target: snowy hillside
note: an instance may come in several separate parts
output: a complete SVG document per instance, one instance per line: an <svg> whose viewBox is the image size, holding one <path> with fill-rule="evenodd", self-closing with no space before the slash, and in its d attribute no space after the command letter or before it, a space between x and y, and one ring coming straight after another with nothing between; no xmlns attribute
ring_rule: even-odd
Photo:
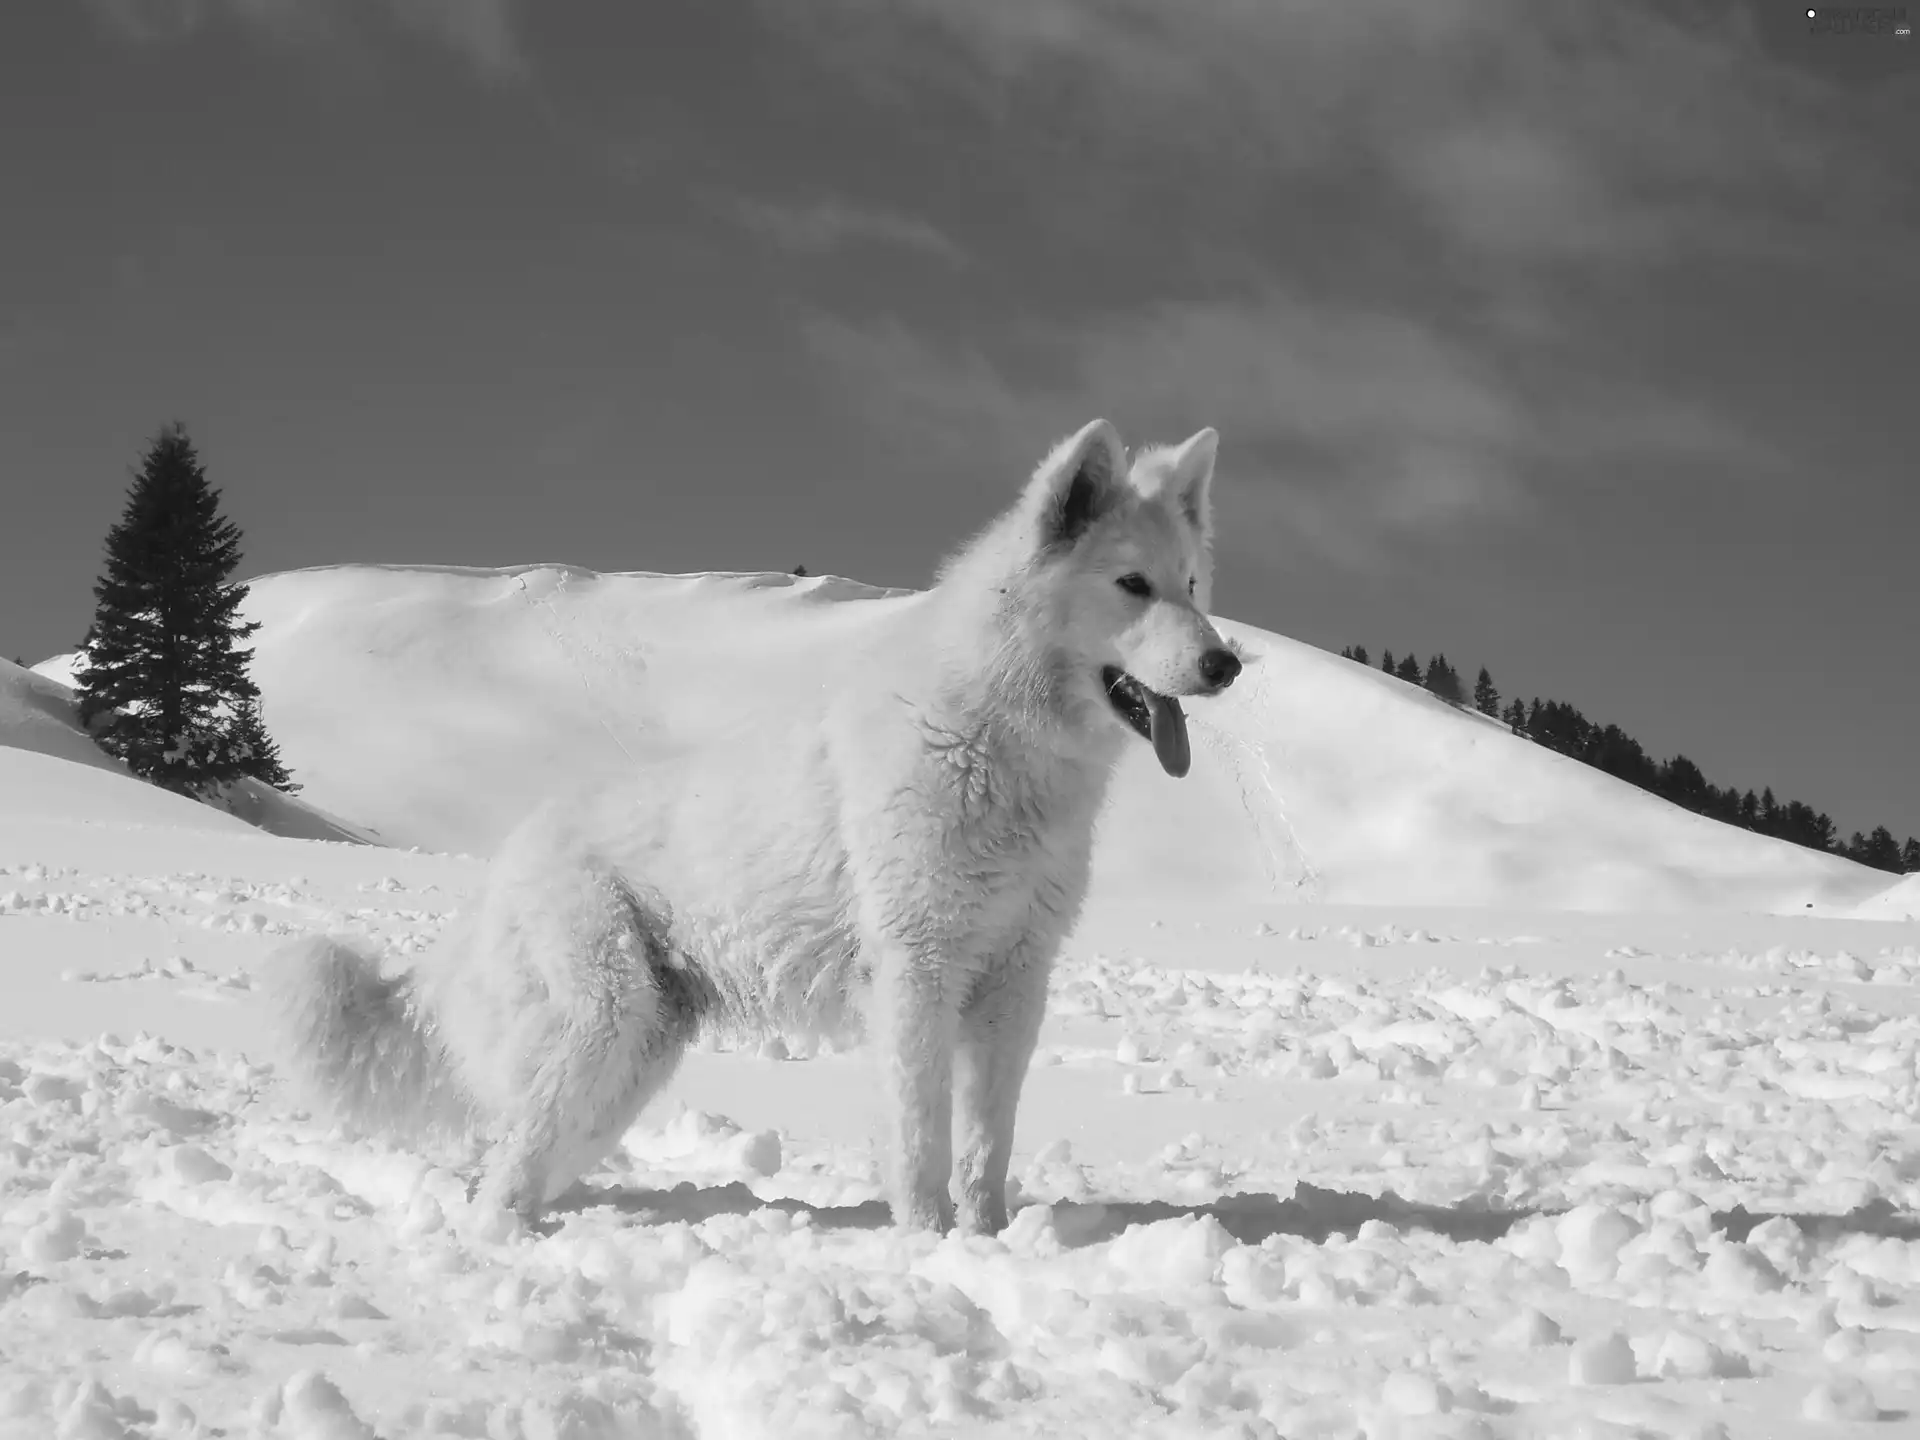
<svg viewBox="0 0 1920 1440"><path fill-rule="evenodd" d="M61 657L28 670L0 660L0 796L17 815L30 814L66 822L175 824L197 829L232 829L235 821L286 838L366 843L371 837L297 796L287 796L249 779L230 788L219 808L188 800L137 779L90 740L79 725L71 681L71 657ZM67 773L77 767L88 774Z"/></svg>
<svg viewBox="0 0 1920 1440"><path fill-rule="evenodd" d="M604 575L552 566L505 571L346 566L281 574L254 581L246 613L261 623L254 666L269 727L314 803L375 831L386 843L484 855L530 804L557 788L618 773L634 757L702 739L749 703L776 705L788 686L829 684L845 641L881 609L913 601L838 579L759 575ZM1886 888L1887 876L1697 817L1386 676L1269 632L1224 623L1256 659L1225 697L1189 706L1196 756L1190 776L1171 780L1136 746L1123 766L1098 853L1097 894L1164 893L1365 903L1440 903L1582 910L1716 907L1823 913L1845 909Z"/></svg>

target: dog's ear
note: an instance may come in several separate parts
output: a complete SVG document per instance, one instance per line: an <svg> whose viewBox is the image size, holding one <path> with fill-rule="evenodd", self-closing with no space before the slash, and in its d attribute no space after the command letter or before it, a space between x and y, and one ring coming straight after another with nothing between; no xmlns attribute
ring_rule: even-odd
<svg viewBox="0 0 1920 1440"><path fill-rule="evenodd" d="M1218 431L1208 426L1172 449L1170 456L1168 492L1175 497L1182 513L1205 540L1212 536L1211 489L1219 440Z"/></svg>
<svg viewBox="0 0 1920 1440"><path fill-rule="evenodd" d="M1038 502L1042 545L1048 548L1070 547L1119 500L1126 470L1124 446L1110 421L1094 420L1061 444L1039 465L1030 487Z"/></svg>

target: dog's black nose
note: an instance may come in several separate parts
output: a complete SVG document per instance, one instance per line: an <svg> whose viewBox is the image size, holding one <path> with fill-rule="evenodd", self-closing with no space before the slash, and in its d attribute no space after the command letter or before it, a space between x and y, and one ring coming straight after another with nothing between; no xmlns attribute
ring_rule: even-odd
<svg viewBox="0 0 1920 1440"><path fill-rule="evenodd" d="M1217 648L1204 652L1200 658L1199 667L1202 678L1214 690L1223 689L1232 683L1242 669L1241 661L1229 650Z"/></svg>

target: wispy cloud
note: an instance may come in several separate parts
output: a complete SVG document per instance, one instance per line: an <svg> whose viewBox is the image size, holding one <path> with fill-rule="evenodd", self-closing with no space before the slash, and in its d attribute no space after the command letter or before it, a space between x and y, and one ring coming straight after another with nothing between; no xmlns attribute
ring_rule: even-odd
<svg viewBox="0 0 1920 1440"><path fill-rule="evenodd" d="M1702 462L1767 463L1763 449L1708 412L1649 390L1564 376L1526 376L1429 323L1271 290L1249 303L1167 303L1101 321L1083 330L1021 335L1026 350L1044 352L1044 381L1026 383L980 350L929 342L892 320L863 324L817 315L806 324L806 341L851 406L895 450L1000 475L1016 474L1053 439L1096 415L1107 415L1133 440L1178 436L1208 423L1223 429L1244 535L1263 545L1292 542L1349 564L1376 563L1397 535L1428 535L1525 513L1568 457L1632 458L1680 467Z"/></svg>
<svg viewBox="0 0 1920 1440"><path fill-rule="evenodd" d="M320 46L337 39L359 20L392 22L453 53L487 81L504 82L524 78L528 68L515 23L516 0L349 0L345 3L328 3L324 0L80 0L106 32L122 42L142 44L182 41L215 24L234 24L274 44L298 47Z"/></svg>
<svg viewBox="0 0 1920 1440"><path fill-rule="evenodd" d="M849 78L905 100L925 89L958 96L1012 127L1044 122L1056 141L1047 149L1119 186L1186 185L1199 213L1231 202L1234 192L1303 180L1363 187L1380 182L1453 250L1479 260L1659 261L1722 246L1746 246L1784 216L1814 201L1848 210L1884 210L1889 192L1915 193L1912 176L1875 161L1850 139L1849 97L1788 70L1766 54L1735 5L1533 0L1195 0L1173 7L1154 0L825 0L769 4L768 14L786 17L796 41L846 55Z"/></svg>
<svg viewBox="0 0 1920 1440"><path fill-rule="evenodd" d="M480 75L495 82L522 79L527 72L527 60L521 48L514 19L515 0L386 0L398 18L406 25L465 59Z"/></svg>
<svg viewBox="0 0 1920 1440"><path fill-rule="evenodd" d="M1669 383L1647 341L1674 289L1727 263L1784 265L1805 279L1851 234L1882 243L1920 228L1920 185L1848 128L1849 96L1775 60L1735 4L1560 0L1195 0L1173 7L1156 0L768 0L764 11L882 104L966 115L977 130L1047 138L1009 147L997 192L1022 195L1016 246L1037 281L1080 276L1094 256L1097 282L1046 296L1044 331L1018 320L966 331L815 317L806 340L872 428L898 446L977 454L1001 473L1093 414L1109 414L1134 435L1221 426L1248 516L1352 564L1379 560L1397 538L1536 513L1568 474L1763 470L1778 463L1758 434L1701 401L1712 383ZM1760 294L1792 277L1768 275L1727 293Z"/></svg>
<svg viewBox="0 0 1920 1440"><path fill-rule="evenodd" d="M901 249L957 266L967 263L965 251L943 231L924 219L883 208L823 199L802 203L783 203L738 196L725 204L730 214L742 225L780 248L800 254L821 255L851 247L878 246Z"/></svg>

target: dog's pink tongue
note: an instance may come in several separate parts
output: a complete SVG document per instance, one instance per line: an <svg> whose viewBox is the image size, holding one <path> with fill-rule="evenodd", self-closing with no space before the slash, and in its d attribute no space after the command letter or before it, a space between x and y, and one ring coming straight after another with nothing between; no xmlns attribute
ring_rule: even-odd
<svg viewBox="0 0 1920 1440"><path fill-rule="evenodd" d="M1177 700L1148 690L1146 694L1150 715L1151 740L1157 757L1166 773L1176 778L1183 777L1189 771L1191 759L1190 743L1184 714Z"/></svg>

